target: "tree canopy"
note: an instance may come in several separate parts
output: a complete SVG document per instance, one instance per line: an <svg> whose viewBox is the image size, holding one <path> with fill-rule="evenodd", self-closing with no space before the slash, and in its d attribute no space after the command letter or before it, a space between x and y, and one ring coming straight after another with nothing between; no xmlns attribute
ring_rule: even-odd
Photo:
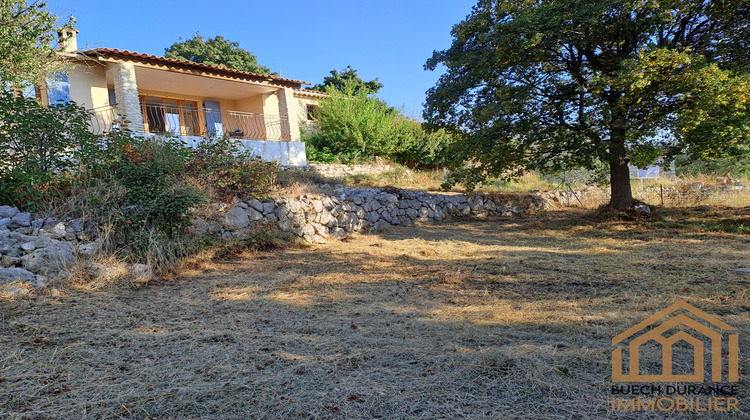
<svg viewBox="0 0 750 420"><path fill-rule="evenodd" d="M46 10L46 3L37 1L31 2L24 0L0 0L0 80L20 84L28 82L38 82L59 68L60 63L56 46L57 35L55 29L57 17ZM72 25L72 21L67 24Z"/></svg>
<svg viewBox="0 0 750 420"><path fill-rule="evenodd" d="M181 38L169 48L165 49L165 57L175 59L186 60L204 64L255 73L276 75L269 68L259 65L256 56L252 53L240 47L240 43L227 40L221 36L205 39L197 33L193 38L185 40Z"/></svg>
<svg viewBox="0 0 750 420"><path fill-rule="evenodd" d="M468 17L452 29L454 39L449 49L435 52L425 65L429 71L444 63L448 70L429 91L424 117L433 126L449 128L462 135L461 150L465 158L475 164L456 173L465 180L479 179L483 176L511 176L521 168L534 169L591 168L599 162L609 163L612 197L609 206L623 210L633 204L627 163L644 165L686 154L695 159L750 154L748 103L750 96L750 4L744 0L543 0L532 2L521 0L480 0Z"/></svg>
<svg viewBox="0 0 750 420"><path fill-rule="evenodd" d="M367 82L360 78L355 70L351 66L347 66L341 73L335 69L330 72L331 76L325 76L322 84L318 84L309 88L310 90L325 91L327 87L333 87L338 91L351 90L353 95L357 95L361 93L370 94L375 94L383 87L382 83L378 82L378 78Z"/></svg>

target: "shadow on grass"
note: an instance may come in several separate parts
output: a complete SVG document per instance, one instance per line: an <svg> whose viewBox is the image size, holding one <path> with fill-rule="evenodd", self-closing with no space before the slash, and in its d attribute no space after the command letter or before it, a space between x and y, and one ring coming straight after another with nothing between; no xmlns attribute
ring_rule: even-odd
<svg viewBox="0 0 750 420"><path fill-rule="evenodd" d="M0 360L0 410L11 417L240 418L384 418L589 418L618 417L608 412L611 337L681 298L719 315L746 335L750 330L747 295L748 279L727 271L750 252L750 245L738 235L672 235L667 231L645 234L620 221L603 226L580 219L580 213L558 213L516 219L455 221L437 225L398 228L337 243L254 254L220 264L214 270L140 289L90 293L74 292L59 298L34 298L1 304L0 342L6 350Z"/></svg>

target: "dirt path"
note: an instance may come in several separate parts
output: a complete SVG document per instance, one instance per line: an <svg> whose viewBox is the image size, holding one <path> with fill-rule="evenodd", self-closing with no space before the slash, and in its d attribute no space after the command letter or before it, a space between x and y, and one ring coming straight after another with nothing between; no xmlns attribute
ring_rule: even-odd
<svg viewBox="0 0 750 420"><path fill-rule="evenodd" d="M61 297L40 297L0 303L0 417L37 418L592 418L618 417L609 412L611 337L680 299L686 300L741 330L740 345L750 343L749 278L730 271L748 260L750 241L747 235L634 225L624 222L586 222L577 212L554 213L517 219L460 221L430 226L402 228L327 245L246 255L203 273L189 273L176 281L160 282L141 289L104 292L71 292ZM741 408L750 412L747 350L741 356Z"/></svg>

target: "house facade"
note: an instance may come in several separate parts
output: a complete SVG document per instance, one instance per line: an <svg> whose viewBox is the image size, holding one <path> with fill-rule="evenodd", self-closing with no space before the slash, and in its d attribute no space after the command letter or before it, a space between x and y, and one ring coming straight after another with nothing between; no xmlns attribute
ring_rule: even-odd
<svg viewBox="0 0 750 420"><path fill-rule="evenodd" d="M196 144L207 137L225 135L238 139L250 150L265 160L277 160L281 165L298 166L306 164L305 146L300 140L300 127L311 119L311 110L325 94L301 89L307 82L268 75L252 73L117 49L101 48L79 51L76 44L76 29L71 29L60 37L66 41L62 48L72 66L47 101L70 99L93 112L92 129L96 134L126 128L132 132L147 135L166 133L178 136L188 144Z"/></svg>

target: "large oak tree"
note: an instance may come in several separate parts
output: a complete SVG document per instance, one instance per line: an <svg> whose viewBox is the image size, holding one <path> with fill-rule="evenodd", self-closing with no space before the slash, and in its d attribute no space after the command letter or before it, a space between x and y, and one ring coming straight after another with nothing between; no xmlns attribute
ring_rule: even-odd
<svg viewBox="0 0 750 420"><path fill-rule="evenodd" d="M750 96L750 4L745 0L480 0L465 20L453 28L453 42L449 49L435 52L425 68L433 70L442 64L448 68L434 88L429 90L424 118L434 126L451 128L463 136L461 151L470 165L457 172L468 184L485 176L511 176L523 169L558 169L574 167L594 167L599 161L609 164L611 187L611 208L624 209L633 205L628 168L629 161L642 166L682 154L703 159L727 155L748 155L750 127L747 113Z"/></svg>
<svg viewBox="0 0 750 420"><path fill-rule="evenodd" d="M263 74L275 74L269 68L259 65L257 58L254 54L240 47L240 43L230 41L220 36L204 39L201 35L197 34L190 39L181 39L165 50L165 57L175 59L184 60L248 72Z"/></svg>
<svg viewBox="0 0 750 420"><path fill-rule="evenodd" d="M318 84L308 88L309 90L322 91L326 91L328 87L334 87L338 92L348 91L353 95L357 95L361 93L370 94L376 94L384 85L376 78L370 81L365 81L358 76L357 71L350 66L348 66L340 72L335 69L330 72L331 76L325 76L322 84Z"/></svg>

